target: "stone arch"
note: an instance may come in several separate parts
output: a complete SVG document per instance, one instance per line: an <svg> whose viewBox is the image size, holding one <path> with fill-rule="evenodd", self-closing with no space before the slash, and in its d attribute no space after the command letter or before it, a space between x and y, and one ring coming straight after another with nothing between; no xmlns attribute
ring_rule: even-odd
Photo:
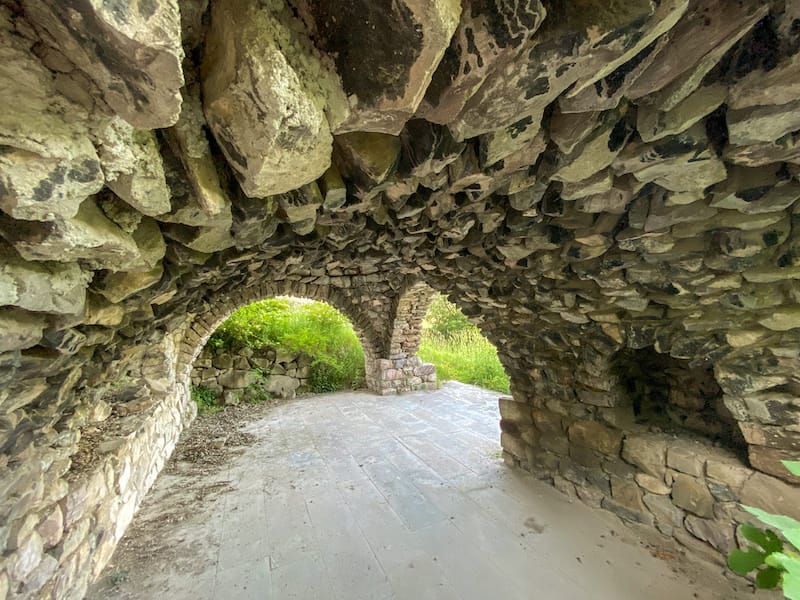
<svg viewBox="0 0 800 600"><path fill-rule="evenodd" d="M231 314L240 308L254 302L277 296L297 296L327 303L341 312L350 320L358 337L365 355L365 382L368 388L375 391L380 389L377 362L385 353L385 342L378 333L377 323L358 304L341 292L328 286L304 284L294 281L279 281L244 288L233 293L216 295L207 305L206 310L196 315L188 326L181 342L178 362L176 373L182 382L188 382L193 363L212 334Z"/></svg>

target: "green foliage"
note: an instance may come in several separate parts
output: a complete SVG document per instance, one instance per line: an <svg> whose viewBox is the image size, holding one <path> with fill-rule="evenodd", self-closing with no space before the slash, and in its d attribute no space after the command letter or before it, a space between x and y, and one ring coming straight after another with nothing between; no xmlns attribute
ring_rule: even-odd
<svg viewBox="0 0 800 600"><path fill-rule="evenodd" d="M800 478L800 461L787 461L783 460L785 461L781 461L792 474Z"/></svg>
<svg viewBox="0 0 800 600"><path fill-rule="evenodd" d="M309 373L309 383L313 392L327 392L360 387L364 379L364 354L356 334L348 320L335 308L320 302L304 302L283 298L277 298L253 303L238 310L218 328L208 342L214 348L249 347L255 349L273 348L288 353L305 353L313 358Z"/></svg>
<svg viewBox="0 0 800 600"><path fill-rule="evenodd" d="M270 400L271 396L267 390L268 376L261 368L251 370L256 379L244 389L241 396L241 400L250 404L259 404Z"/></svg>
<svg viewBox="0 0 800 600"><path fill-rule="evenodd" d="M446 337L429 331L423 333L418 354L424 361L433 363L437 369L438 380L454 380L506 393L509 393L509 379L498 359L496 349L482 336L476 327L456 332Z"/></svg>
<svg viewBox="0 0 800 600"><path fill-rule="evenodd" d="M438 293L434 297L424 320L423 327L426 331L446 338L465 330L478 330L459 309L456 305L448 301L447 297L442 294Z"/></svg>
<svg viewBox="0 0 800 600"><path fill-rule="evenodd" d="M788 516L771 514L758 508L742 505L742 508L755 516L765 524L775 528L787 542L786 545L774 531L767 529L762 529L746 524L741 527L742 536L753 545L745 550L736 549L731 552L728 558L728 566L738 574L744 576L756 570L756 588L769 589L782 586L785 597L791 600L800 600L800 532L800 522ZM800 475L800 461L782 461L794 475Z"/></svg>
<svg viewBox="0 0 800 600"><path fill-rule="evenodd" d="M199 415L212 414L222 411L223 407L217 403L217 398L215 393L207 387L203 386L192 386L191 391L191 398L197 405Z"/></svg>
<svg viewBox="0 0 800 600"><path fill-rule="evenodd" d="M449 302L444 295L436 293L423 323L423 332L418 354L424 361L433 363L437 369L437 377L441 381L450 379L506 393L509 393L509 380L498 358L494 347L453 303Z"/></svg>

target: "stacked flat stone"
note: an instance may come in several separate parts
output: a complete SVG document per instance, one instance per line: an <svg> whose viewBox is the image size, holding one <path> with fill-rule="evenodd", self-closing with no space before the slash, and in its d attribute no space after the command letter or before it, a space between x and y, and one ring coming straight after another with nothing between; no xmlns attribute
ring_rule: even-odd
<svg viewBox="0 0 800 600"><path fill-rule="evenodd" d="M0 4L0 538L0 598L80 598L89 578L97 577L194 409L188 398L192 363L219 322L242 304L284 293L329 301L351 318L365 348L368 387L383 391L390 361L414 361L426 286L449 295L495 345L512 382L516 418L504 413L504 447L509 460L546 474L563 489L668 531L671 511L678 541L718 550L742 516L729 505L757 486L797 518L798 484L779 464L800 449L800 237L795 229L800 195L798 4L792 0L636 0L611 6L591 1L577 8L549 0L336 0L91 2L68 7L54 0L6 0ZM664 435L631 423L634 409L614 367L617 353L648 349L711 370L747 452L741 481L710 466L722 460L711 446L703 450L692 473L668 463L656 475L625 457L629 438ZM568 477L573 462L586 469Z"/></svg>

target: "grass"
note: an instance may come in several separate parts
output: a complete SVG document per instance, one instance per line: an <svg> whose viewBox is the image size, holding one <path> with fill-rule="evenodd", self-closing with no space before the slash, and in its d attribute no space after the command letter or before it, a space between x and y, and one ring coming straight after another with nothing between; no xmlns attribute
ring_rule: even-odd
<svg viewBox="0 0 800 600"><path fill-rule="evenodd" d="M423 325L423 333L418 354L423 360L435 364L437 371L437 377L440 381L453 380L505 393L509 393L509 380L497 356L497 352L493 345L482 335L477 327L469 322L459 310L443 296L436 295Z"/></svg>
<svg viewBox="0 0 800 600"><path fill-rule="evenodd" d="M214 414L223 410L223 406L219 404L215 393L207 387L203 386L192 386L191 391L191 399L197 404L198 410L198 414L203 415Z"/></svg>
<svg viewBox="0 0 800 600"><path fill-rule="evenodd" d="M304 353L312 357L308 378L311 391L321 393L361 387L364 381L364 357L363 350L351 323L336 309L325 303L289 298L276 298L253 303L238 310L225 321L210 338L208 344L217 348L240 349L247 347L254 349L274 348L285 353Z"/></svg>

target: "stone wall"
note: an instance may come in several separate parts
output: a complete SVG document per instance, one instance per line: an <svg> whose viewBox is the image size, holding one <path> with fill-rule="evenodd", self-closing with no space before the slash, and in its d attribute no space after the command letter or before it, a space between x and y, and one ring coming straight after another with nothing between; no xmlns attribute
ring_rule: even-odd
<svg viewBox="0 0 800 600"><path fill-rule="evenodd" d="M620 351L620 345L599 337L590 341L575 361L564 361L568 350L540 350L532 380L511 379L515 396L500 399L502 443L506 460L554 483L561 491L588 504L608 509L626 520L655 527L695 552L724 565L724 556L736 545L738 525L754 519L739 507L739 502L800 519L797 480L777 460L797 454L791 449L796 435L772 424L775 417L762 413L758 423L735 420L739 400L729 378L734 376L730 366L721 361L711 373L702 359L693 363L659 355L653 351ZM659 403L656 415L652 405L643 411L642 394L651 394L650 403ZM643 390L630 382L645 381L652 389ZM753 383L752 376L741 370L738 375ZM763 453L772 459L759 462L757 457ZM641 368L649 371L643 379Z"/></svg>
<svg viewBox="0 0 800 600"><path fill-rule="evenodd" d="M646 434L619 390L618 352L647 349L713 372L723 403L743 440L743 461L751 472L740 489L708 471L715 453L704 459L702 478L668 465L663 481L675 501L677 480L714 493L712 481L743 490L765 481L774 494L798 507L798 482L787 476L779 460L797 457L800 442L800 8L790 0L633 0L617 11L585 1L578 11L554 1L395 1L385 12L372 1L155 0L136 4L100 0L66 8L54 0L0 1L0 598L80 597L84 583L107 559L119 533L110 513L124 506L123 524L178 438L193 361L219 323L240 305L283 293L335 304L353 323L367 355L367 386L383 392L385 375L414 359L420 282L449 295L497 348L522 415L545 410L560 416L550 431L522 425L502 438L507 451L523 464L563 478L573 454L595 466L588 467L608 506L640 509L625 452L627 437ZM89 501L67 521L62 518L82 493ZM620 435L621 451L590 441ZM714 498L714 520L727 500ZM89 450L118 448L119 456Z"/></svg>
<svg viewBox="0 0 800 600"><path fill-rule="evenodd" d="M213 392L221 405L237 404L249 395L258 396L262 394L285 399L294 398L297 392L308 391L308 383L309 369L313 359L305 353L288 353L278 352L274 349L260 349L255 351L251 348L229 349L216 349L206 346L194 362L191 380L192 386L202 386Z"/></svg>

